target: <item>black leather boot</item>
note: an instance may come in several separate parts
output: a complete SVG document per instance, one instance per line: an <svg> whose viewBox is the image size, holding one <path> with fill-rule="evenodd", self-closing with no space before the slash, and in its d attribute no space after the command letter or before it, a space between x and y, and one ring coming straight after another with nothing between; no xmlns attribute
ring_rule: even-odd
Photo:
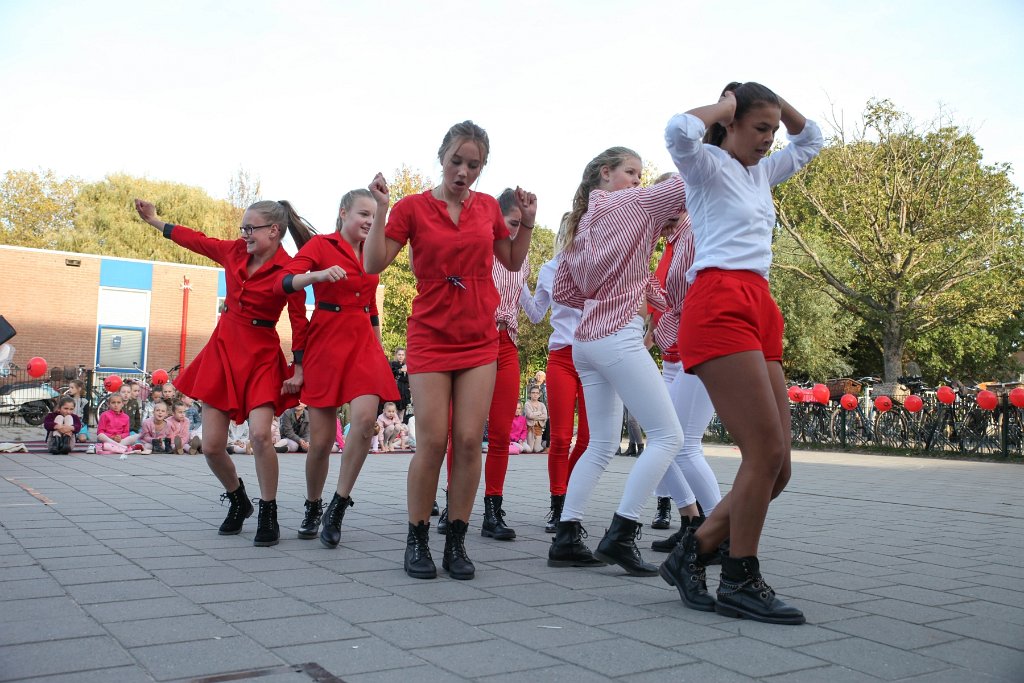
<svg viewBox="0 0 1024 683"><path fill-rule="evenodd" d="M429 523L422 521L415 525L409 521L408 526L407 546L405 551L404 568L407 574L412 578L425 579L434 579L437 575L436 567L432 559L429 546Z"/></svg>
<svg viewBox="0 0 1024 683"><path fill-rule="evenodd" d="M636 450L635 457L638 457L644 452L645 448L645 443L641 442L637 444Z"/></svg>
<svg viewBox="0 0 1024 683"><path fill-rule="evenodd" d="M502 508L503 496L484 496L484 515L482 524L481 535L487 537L491 537L497 540L514 540L516 537L516 532L505 525L504 518L505 514Z"/></svg>
<svg viewBox="0 0 1024 683"><path fill-rule="evenodd" d="M688 528L693 528L695 531L704 521L704 517L688 517L681 514L681 524L679 530L665 539L652 542L651 549L657 552L662 552L667 553L673 550L682 538Z"/></svg>
<svg viewBox="0 0 1024 683"><path fill-rule="evenodd" d="M254 537L253 546L266 547L278 544L280 537L280 531L277 516L277 508L276 499L268 501L259 498L258 524L256 534Z"/></svg>
<svg viewBox="0 0 1024 683"><path fill-rule="evenodd" d="M805 618L802 612L777 598L773 589L765 583L760 573L758 559L754 556L735 558L727 556L722 558L722 572L717 594L717 602L714 610L723 615L750 619L767 623L796 625L805 623Z"/></svg>
<svg viewBox="0 0 1024 683"><path fill-rule="evenodd" d="M687 527L680 541L659 569L660 576L670 585L676 587L683 602L686 606L699 611L715 611L715 601L707 592L705 564L714 554L698 554L698 542L693 528Z"/></svg>
<svg viewBox="0 0 1024 683"><path fill-rule="evenodd" d="M475 566L468 557L465 547L465 539L468 528L467 522L460 520L451 520L446 538L442 564L443 569L449 572L451 578L459 580L472 580L475 576Z"/></svg>
<svg viewBox="0 0 1024 683"><path fill-rule="evenodd" d="M162 454L166 452L164 446L163 439L159 438L154 438L151 443L151 453L156 454Z"/></svg>
<svg viewBox="0 0 1024 683"><path fill-rule="evenodd" d="M441 511L438 522L436 526L437 533L441 535L446 535L449 527L448 510L448 496L447 489L444 490L446 503L444 508Z"/></svg>
<svg viewBox="0 0 1024 683"><path fill-rule="evenodd" d="M549 549L547 565L551 567L581 567L602 566L606 563L595 557L583 541L588 536L579 521L560 521L556 524L556 534Z"/></svg>
<svg viewBox="0 0 1024 683"><path fill-rule="evenodd" d="M669 497L658 497L656 514L651 524L651 528L656 529L667 529L671 527L672 509L672 499Z"/></svg>
<svg viewBox="0 0 1024 683"><path fill-rule="evenodd" d="M561 513L564 505L565 495L551 495L551 507L549 517L545 527L545 533L555 533L557 529L557 525L560 520Z"/></svg>
<svg viewBox="0 0 1024 683"><path fill-rule="evenodd" d="M304 517L298 531L298 537L302 539L315 539L319 531L321 521L323 514L323 506L322 499L319 498L315 501L307 499L304 504L305 512Z"/></svg>
<svg viewBox="0 0 1024 683"><path fill-rule="evenodd" d="M440 512L440 511L437 500L435 500L432 507L431 516L439 516Z"/></svg>
<svg viewBox="0 0 1024 683"><path fill-rule="evenodd" d="M622 455L629 456L637 456L637 443L630 442L627 450Z"/></svg>
<svg viewBox="0 0 1024 683"><path fill-rule="evenodd" d="M173 443L171 438L166 437L162 439L164 449L164 453L171 454L175 452Z"/></svg>
<svg viewBox="0 0 1024 683"><path fill-rule="evenodd" d="M325 547L336 548L340 541L342 522L347 508L354 506L354 501L349 497L342 497L336 491L323 517L323 524L320 533L320 541Z"/></svg>
<svg viewBox="0 0 1024 683"><path fill-rule="evenodd" d="M624 569L629 575L638 576L652 576L658 573L658 567L652 564L644 562L635 541L641 537L641 523L626 518L615 514L611 523L593 555L607 564L617 564Z"/></svg>
<svg viewBox="0 0 1024 683"><path fill-rule="evenodd" d="M220 497L221 502L228 500L230 504L228 513L218 532L221 535L234 535L240 533L245 519L253 514L254 508L246 493L243 481L239 479L239 487L234 491L222 493Z"/></svg>

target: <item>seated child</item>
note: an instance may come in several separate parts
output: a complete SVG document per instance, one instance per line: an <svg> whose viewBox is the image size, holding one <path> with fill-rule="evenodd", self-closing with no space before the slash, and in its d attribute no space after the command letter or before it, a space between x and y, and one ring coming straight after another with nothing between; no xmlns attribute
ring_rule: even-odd
<svg viewBox="0 0 1024 683"><path fill-rule="evenodd" d="M511 426L510 435L510 445L509 454L527 453L531 452L530 448L527 442L528 428L526 419L523 415L523 403L517 402L515 413Z"/></svg>
<svg viewBox="0 0 1024 683"><path fill-rule="evenodd" d="M300 402L296 407L285 410L280 419L280 431L285 451L277 450L281 452L307 452L309 447L309 420L308 415L305 411L306 405Z"/></svg>
<svg viewBox="0 0 1024 683"><path fill-rule="evenodd" d="M543 441L544 428L548 418L547 408L540 400L540 389L535 386L529 389L529 399L524 406L524 412L527 422L528 429L527 442L530 452L539 453L544 452Z"/></svg>
<svg viewBox="0 0 1024 683"><path fill-rule="evenodd" d="M73 450L76 436L82 427L81 421L74 411L75 400L70 396L63 396L58 402L54 411L46 415L44 419L44 425L49 452L55 454L68 454Z"/></svg>
<svg viewBox="0 0 1024 683"><path fill-rule="evenodd" d="M153 416L143 420L139 438L148 453L170 453L174 451L171 439L172 427L168 418L168 407L163 401L153 404Z"/></svg>
<svg viewBox="0 0 1024 683"><path fill-rule="evenodd" d="M406 436L408 432L408 428L403 422L398 413L396 404L392 402L386 402L383 407L383 411L376 421L381 429L381 435L379 441L382 452L389 452L394 449L406 449Z"/></svg>
<svg viewBox="0 0 1024 683"><path fill-rule="evenodd" d="M129 416L123 411L124 403L120 394L113 394L108 399L109 409L100 415L97 427L97 453L106 453L123 454L132 451L143 451L144 447L138 443L138 435L129 435Z"/></svg>
<svg viewBox="0 0 1024 683"><path fill-rule="evenodd" d="M228 441L226 450L230 454L251 454L252 452L249 440L249 430L247 420L237 425L234 421L230 421L228 431Z"/></svg>
<svg viewBox="0 0 1024 683"><path fill-rule="evenodd" d="M202 431L202 412L201 405L188 396L181 394L180 399L186 409L186 415L189 422L189 453L194 455L201 451Z"/></svg>
<svg viewBox="0 0 1024 683"><path fill-rule="evenodd" d="M186 406L181 400L173 402L171 410L172 414L168 421L171 426L171 433L170 437L171 447L167 452L173 452L177 454L183 454L185 448L189 445L190 431L190 423L186 413Z"/></svg>
<svg viewBox="0 0 1024 683"><path fill-rule="evenodd" d="M86 386L84 382L76 379L71 381L67 393L74 401L74 405L73 414L78 417L82 424L82 428L77 435L77 441L82 442L88 441L89 430L85 418L85 409L88 404L88 400L86 397Z"/></svg>
<svg viewBox="0 0 1024 683"><path fill-rule="evenodd" d="M344 429L342 426L340 418L336 418L336 437L335 442L332 448L332 452L340 452L344 450L345 442L344 433Z"/></svg>

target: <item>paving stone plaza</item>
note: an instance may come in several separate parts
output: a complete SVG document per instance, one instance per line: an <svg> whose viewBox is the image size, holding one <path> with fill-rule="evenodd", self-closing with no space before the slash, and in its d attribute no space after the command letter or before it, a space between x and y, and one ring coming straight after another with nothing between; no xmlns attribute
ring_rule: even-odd
<svg viewBox="0 0 1024 683"><path fill-rule="evenodd" d="M410 579L402 570L406 529L405 480L408 455L371 456L364 468L336 551L295 537L305 493L302 455L282 455L279 497L282 543L272 548L252 547L255 517L236 538L215 533L226 509L218 503L219 488L201 456L61 456L26 454L0 455L0 680L131 682L140 681L258 681L262 683L409 681L740 681L969 683L1024 680L1024 466L804 451L795 453L792 484L770 510L760 553L764 575L782 597L805 611L807 625L771 626L688 610L661 578L628 578L619 568L551 569L545 565L550 538L542 527L548 503L546 456L512 456L504 504L519 539L503 543L479 537L479 501L466 545L478 571L474 581ZM594 547L613 513L633 458L616 457L593 498L584 524ZM709 445L709 462L726 490L739 462L737 450ZM252 457L235 457L252 496L257 493ZM664 558L646 548L670 531L643 530L644 559ZM444 538L432 533L432 550L439 565ZM717 585L718 568L709 569L709 587ZM337 474L338 456L332 456L331 483Z"/></svg>

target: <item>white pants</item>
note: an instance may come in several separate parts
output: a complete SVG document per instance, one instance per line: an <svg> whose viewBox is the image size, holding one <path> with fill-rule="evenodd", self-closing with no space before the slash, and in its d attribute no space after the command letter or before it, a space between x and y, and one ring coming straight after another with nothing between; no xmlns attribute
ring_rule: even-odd
<svg viewBox="0 0 1024 683"><path fill-rule="evenodd" d="M683 445L656 490L656 496L673 498L680 509L698 500L705 514L709 515L721 499L721 493L716 477L705 459L702 446L703 435L714 414L714 408L706 389L698 377L684 372L681 363L663 362L663 377L684 434Z"/></svg>
<svg viewBox="0 0 1024 683"><path fill-rule="evenodd" d="M574 341L573 359L583 387L590 433L589 446L574 467L569 482L561 519L567 521L581 521L584 509L601 476L611 460L619 442L623 403L636 418L648 435L648 444L634 464L616 513L637 522L645 504L681 446L683 434L657 367L643 343L643 322L636 316L625 328L605 338L588 342Z"/></svg>

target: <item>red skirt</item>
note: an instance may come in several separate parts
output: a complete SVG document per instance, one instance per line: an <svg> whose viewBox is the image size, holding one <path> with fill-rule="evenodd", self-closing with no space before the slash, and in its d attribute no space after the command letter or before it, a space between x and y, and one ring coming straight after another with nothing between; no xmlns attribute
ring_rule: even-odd
<svg viewBox="0 0 1024 683"><path fill-rule="evenodd" d="M298 403L298 394L281 394L282 384L292 373L280 348L280 339L275 328L252 326L250 321L236 318L229 312L225 312L221 317L208 343L174 381L175 387L187 395L228 414L230 419L238 423L248 419L249 413L255 408L270 404L278 416Z"/></svg>
<svg viewBox="0 0 1024 683"><path fill-rule="evenodd" d="M309 326L303 360L303 373L302 402L311 407L320 408L336 408L359 396L374 395L381 401L398 401L400 396L389 362L374 333L368 315L362 308L354 307L337 312L316 308Z"/></svg>

